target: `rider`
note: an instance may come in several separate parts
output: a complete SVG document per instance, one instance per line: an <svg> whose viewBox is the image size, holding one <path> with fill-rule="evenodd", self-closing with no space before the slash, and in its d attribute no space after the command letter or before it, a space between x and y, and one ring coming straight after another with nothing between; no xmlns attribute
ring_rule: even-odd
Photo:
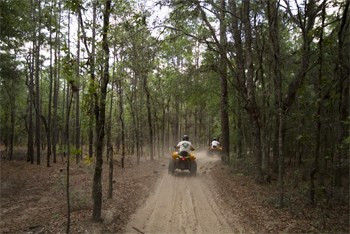
<svg viewBox="0 0 350 234"><path fill-rule="evenodd" d="M211 141L211 145L212 149L214 149L220 146L220 144L218 140L216 139L218 138L214 138L212 142Z"/></svg>
<svg viewBox="0 0 350 234"><path fill-rule="evenodd" d="M188 156L190 153L190 151L194 151L195 150L194 147L193 147L191 142L189 141L189 137L186 135L184 135L182 141L181 141L177 144L178 145L174 147L177 149L179 149L179 155L184 156Z"/></svg>

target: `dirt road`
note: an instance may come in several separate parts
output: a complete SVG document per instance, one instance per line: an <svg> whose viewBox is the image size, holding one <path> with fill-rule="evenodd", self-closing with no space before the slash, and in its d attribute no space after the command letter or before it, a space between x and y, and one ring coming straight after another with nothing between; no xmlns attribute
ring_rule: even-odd
<svg viewBox="0 0 350 234"><path fill-rule="evenodd" d="M150 196L146 202L132 217L126 228L126 233L237 233L239 230L231 228L225 218L226 216L221 210L218 205L214 194L212 188L206 180L207 179L206 172L212 167L220 162L220 158L216 156L208 156L203 152L196 153L198 169L196 177L191 177L188 171L184 171L176 170L175 175L169 175L165 173L161 177L154 193Z"/></svg>

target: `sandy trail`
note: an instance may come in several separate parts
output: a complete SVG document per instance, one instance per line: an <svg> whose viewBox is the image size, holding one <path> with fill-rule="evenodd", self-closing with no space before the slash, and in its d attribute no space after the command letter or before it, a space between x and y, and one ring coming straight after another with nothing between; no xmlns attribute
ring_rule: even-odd
<svg viewBox="0 0 350 234"><path fill-rule="evenodd" d="M213 193L207 183L205 173L209 169L219 162L220 158L215 156L208 156L203 152L196 152L198 169L196 177L191 177L188 171L184 171L176 170L175 175L170 175L166 174L162 175L154 193L150 196L146 202L132 217L126 228L126 233L219 233L237 233L237 230L233 230L229 225L225 219L226 215L221 211L217 204Z"/></svg>

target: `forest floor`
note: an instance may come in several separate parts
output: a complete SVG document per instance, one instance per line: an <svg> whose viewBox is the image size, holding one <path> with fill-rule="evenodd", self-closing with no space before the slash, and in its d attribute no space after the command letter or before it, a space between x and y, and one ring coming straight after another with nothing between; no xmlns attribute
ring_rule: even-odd
<svg viewBox="0 0 350 234"><path fill-rule="evenodd" d="M71 233L152 233L156 232L197 233L301 233L349 233L349 205L342 203L327 203L312 206L300 198L292 200L288 200L289 204L283 209L277 208L278 196L275 182L271 184L257 185L254 179L232 171L232 167L222 164L220 159L202 154L198 159L198 177L190 177L184 172L177 172L174 177L167 174L168 158L157 159L153 160L143 158L138 166L133 158L127 157L125 161L125 169L120 168L120 158L115 158L113 199L107 199L108 189L108 165L104 161L103 176L103 194L102 223L92 223L92 201L91 196L94 167L89 161L83 161L78 165L71 159L70 175ZM66 176L66 163L59 158L58 162L47 168L44 159L40 165L27 163L24 154L17 156L12 162L1 158L1 194L0 233L65 233L67 221ZM185 215L182 209L187 209L192 206L199 217L192 222L192 229L173 229L175 225L158 211L164 209L177 209L180 215ZM161 200L169 193L175 193L177 198L170 201L174 203L183 197L190 196L192 200L192 204L183 203L178 209L174 204L167 206L166 200ZM213 211L218 219L207 223L201 219L207 219L201 209ZM157 224L157 220L169 229L152 229L152 225ZM174 189L164 193L165 188ZM186 192L177 194L182 190Z"/></svg>

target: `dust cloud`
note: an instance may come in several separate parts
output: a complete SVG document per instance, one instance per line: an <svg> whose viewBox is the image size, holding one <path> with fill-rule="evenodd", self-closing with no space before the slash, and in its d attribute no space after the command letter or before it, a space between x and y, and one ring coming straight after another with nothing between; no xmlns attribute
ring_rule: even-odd
<svg viewBox="0 0 350 234"><path fill-rule="evenodd" d="M189 171L176 170L174 175L169 175L166 173L161 177L157 186L154 192L145 203L132 217L126 228L126 233L233 233L238 231L232 229L225 220L225 214L221 211L216 202L217 199L206 182L207 178L206 173L212 167L220 163L221 158L218 156L208 156L205 151L195 152L197 160L198 169L196 177L190 176Z"/></svg>

